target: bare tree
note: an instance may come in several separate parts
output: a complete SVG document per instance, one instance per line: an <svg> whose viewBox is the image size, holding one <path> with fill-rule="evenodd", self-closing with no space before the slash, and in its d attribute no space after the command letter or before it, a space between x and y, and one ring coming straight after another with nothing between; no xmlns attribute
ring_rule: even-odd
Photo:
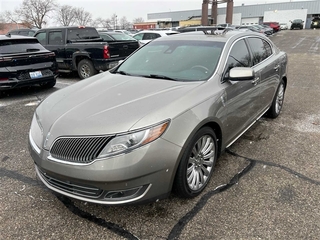
<svg viewBox="0 0 320 240"><path fill-rule="evenodd" d="M145 20L141 17L133 19L133 21L131 22L136 23L143 23L144 21Z"/></svg>
<svg viewBox="0 0 320 240"><path fill-rule="evenodd" d="M104 19L100 17L96 19L92 22L92 26L97 27L108 28L108 29L112 28L110 23L110 19Z"/></svg>
<svg viewBox="0 0 320 240"><path fill-rule="evenodd" d="M59 6L57 10L57 14L56 18L57 22L61 24L63 26L67 26L74 25L76 20L75 18L76 16L76 9L73 7L69 5L62 5L64 6Z"/></svg>
<svg viewBox="0 0 320 240"><path fill-rule="evenodd" d="M0 18L0 31L4 30L5 28L5 21L3 17L1 15Z"/></svg>
<svg viewBox="0 0 320 240"><path fill-rule="evenodd" d="M89 25L92 21L92 15L91 13L86 11L82 8L76 8L75 11L75 22L79 25L84 26Z"/></svg>
<svg viewBox="0 0 320 240"><path fill-rule="evenodd" d="M118 22L117 21L117 17L118 17L115 13L111 16L110 20L110 24L114 27L112 28L117 29Z"/></svg>
<svg viewBox="0 0 320 240"><path fill-rule="evenodd" d="M14 11L5 11L3 17L4 15L4 20L9 23L16 23L16 24L22 21L20 17L16 12L16 10Z"/></svg>
<svg viewBox="0 0 320 240"><path fill-rule="evenodd" d="M121 29L127 29L131 27L132 25L127 19L125 16L121 18L119 22Z"/></svg>
<svg viewBox="0 0 320 240"><path fill-rule="evenodd" d="M11 21L15 22L19 21L24 24L27 25L31 25L36 27L40 29L47 23L47 18L49 17L49 13L53 11L55 8L56 4L56 0L23 0L22 5L18 8L13 11L15 12L8 12L8 15L12 16Z"/></svg>

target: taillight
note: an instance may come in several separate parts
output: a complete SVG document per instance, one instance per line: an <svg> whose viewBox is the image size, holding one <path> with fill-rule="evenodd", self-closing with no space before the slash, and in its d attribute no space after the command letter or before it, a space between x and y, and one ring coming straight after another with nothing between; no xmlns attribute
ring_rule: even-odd
<svg viewBox="0 0 320 240"><path fill-rule="evenodd" d="M109 49L108 46L104 46L103 51L103 58L105 59L109 59L110 57Z"/></svg>
<svg viewBox="0 0 320 240"><path fill-rule="evenodd" d="M0 81L5 81L9 80L9 78L0 78Z"/></svg>

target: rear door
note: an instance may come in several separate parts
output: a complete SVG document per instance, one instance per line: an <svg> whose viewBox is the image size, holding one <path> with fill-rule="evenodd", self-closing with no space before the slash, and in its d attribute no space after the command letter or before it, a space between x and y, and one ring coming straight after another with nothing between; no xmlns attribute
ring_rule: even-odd
<svg viewBox="0 0 320 240"><path fill-rule="evenodd" d="M60 30L49 30L47 31L48 39L48 44L46 48L49 50L54 52L56 56L56 59L58 66L59 69L69 69L69 65L71 64L72 60L73 59L66 59L65 44L65 36L64 31Z"/></svg>
<svg viewBox="0 0 320 240"><path fill-rule="evenodd" d="M256 73L259 73L259 79L257 79L258 83L259 91L259 106L260 104L259 111L261 113L267 109L271 103L276 90L280 80L280 61L277 57L272 48L271 44L263 38L255 37L251 37L246 39L249 46L251 50L253 58L253 68Z"/></svg>
<svg viewBox="0 0 320 240"><path fill-rule="evenodd" d="M62 31L63 30L47 30L43 29L43 30L38 31L35 36L42 45L47 49L55 53L56 59L58 66L59 69L68 69L65 59L66 58L65 54L64 35Z"/></svg>

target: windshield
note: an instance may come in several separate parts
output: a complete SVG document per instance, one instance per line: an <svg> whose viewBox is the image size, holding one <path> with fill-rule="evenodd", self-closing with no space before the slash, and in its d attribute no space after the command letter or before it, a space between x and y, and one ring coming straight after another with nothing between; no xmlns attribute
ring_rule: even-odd
<svg viewBox="0 0 320 240"><path fill-rule="evenodd" d="M301 19L297 19L292 22L294 23L302 23L302 20Z"/></svg>
<svg viewBox="0 0 320 240"><path fill-rule="evenodd" d="M177 40L173 41L169 40L154 41L144 46L119 66L114 72L126 75L138 76L167 79L179 81L198 81L207 80L212 75L216 68L224 45L222 42L204 41L197 41Z"/></svg>

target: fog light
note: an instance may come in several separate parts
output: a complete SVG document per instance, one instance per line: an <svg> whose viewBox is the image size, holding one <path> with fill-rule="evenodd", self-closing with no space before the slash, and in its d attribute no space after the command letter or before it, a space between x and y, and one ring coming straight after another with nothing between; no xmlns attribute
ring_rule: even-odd
<svg viewBox="0 0 320 240"><path fill-rule="evenodd" d="M145 192L149 185L145 185L139 187L126 190L110 191L105 195L105 199L114 199L112 200L121 199L128 199L140 196L141 195Z"/></svg>

